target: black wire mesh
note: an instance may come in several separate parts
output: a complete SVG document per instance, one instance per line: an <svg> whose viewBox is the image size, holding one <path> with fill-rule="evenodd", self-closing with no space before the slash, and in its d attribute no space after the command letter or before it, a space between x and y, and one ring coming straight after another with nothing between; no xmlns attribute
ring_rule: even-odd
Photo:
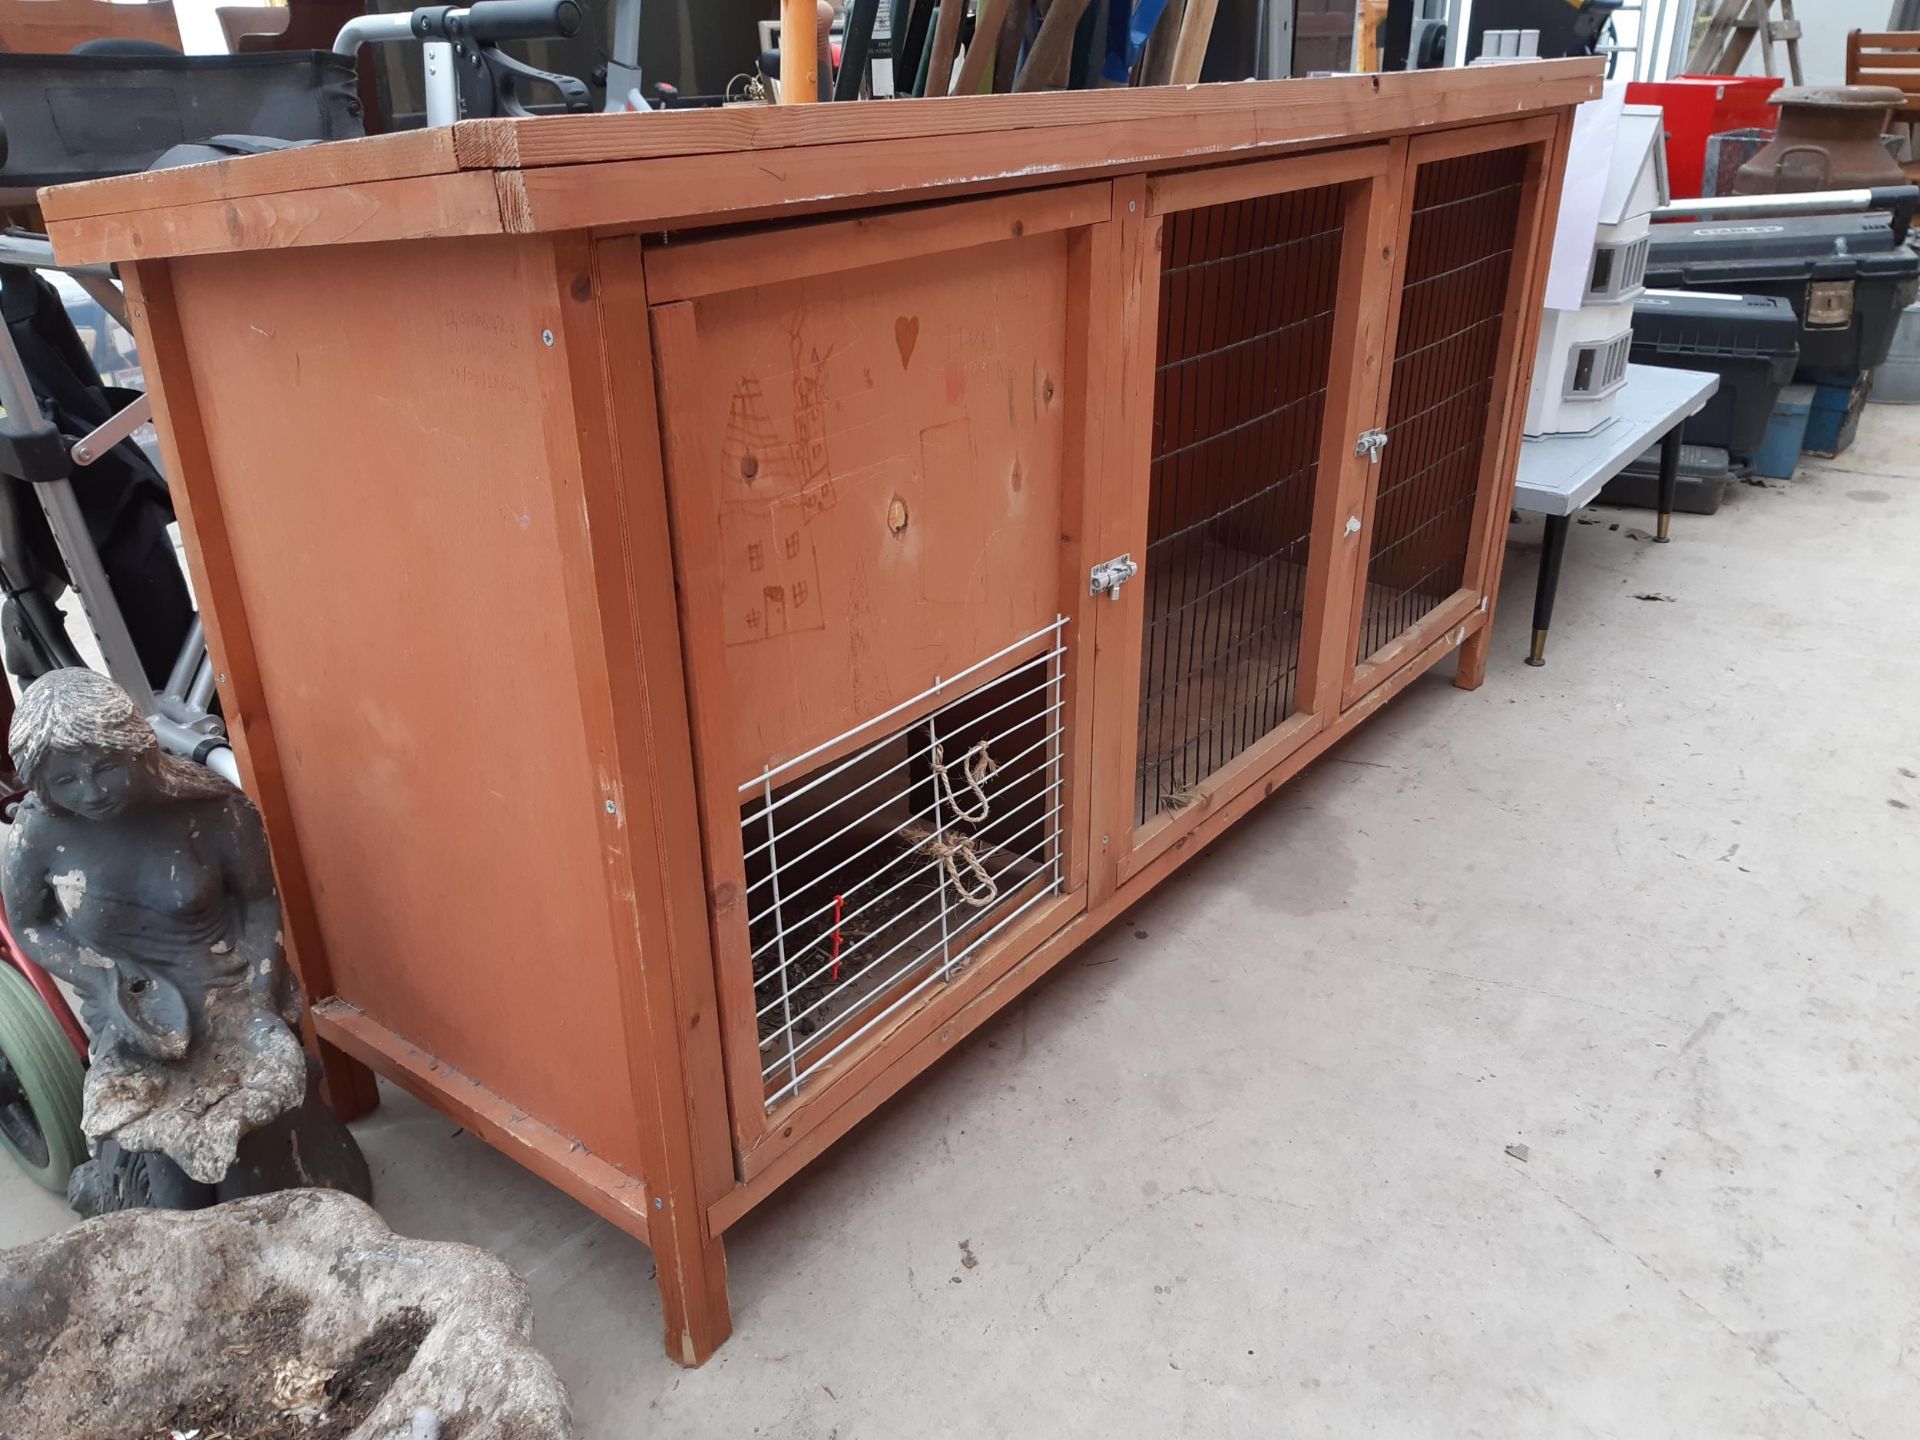
<svg viewBox="0 0 1920 1440"><path fill-rule="evenodd" d="M1344 190L1327 187L1176 213L1167 219L1163 249L1148 543L1143 580L1146 588L1136 822L1186 804L1198 784L1282 722L1294 710L1309 535L1342 240Z"/></svg>
<svg viewBox="0 0 1920 1440"><path fill-rule="evenodd" d="M1419 167L1388 404L1388 419L1357 657L1362 662L1434 609L1463 584L1483 453L1525 170L1525 150L1514 148L1432 162Z"/></svg>

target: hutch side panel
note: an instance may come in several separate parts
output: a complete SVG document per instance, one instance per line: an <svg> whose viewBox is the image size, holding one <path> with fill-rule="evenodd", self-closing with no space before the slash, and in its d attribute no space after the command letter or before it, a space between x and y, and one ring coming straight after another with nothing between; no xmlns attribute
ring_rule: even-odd
<svg viewBox="0 0 1920 1440"><path fill-rule="evenodd" d="M1087 191L982 202L779 232L782 257L764 268L735 263L765 237L724 238L649 256L650 290L687 296L654 307L654 332L736 1144L749 1174L847 1095L905 1027L966 991L990 964L1034 946L1079 907L1068 839L1080 709L1074 702L1086 579L1079 558L1082 494L1076 427L1085 423L1087 226L1074 223Z"/></svg>
<svg viewBox="0 0 1920 1440"><path fill-rule="evenodd" d="M541 330L558 328L548 246L501 238L257 253L173 261L173 287L238 583L337 995L373 1020L613 1163L637 1168L634 1114L595 824L598 790L586 744L563 587L543 414L565 377Z"/></svg>

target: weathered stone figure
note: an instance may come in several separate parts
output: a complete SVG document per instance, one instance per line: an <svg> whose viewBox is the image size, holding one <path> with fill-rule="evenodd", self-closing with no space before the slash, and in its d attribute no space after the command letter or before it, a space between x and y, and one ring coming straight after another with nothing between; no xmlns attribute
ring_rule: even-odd
<svg viewBox="0 0 1920 1440"><path fill-rule="evenodd" d="M296 1034L301 1001L285 960L279 907L264 828L246 795L203 766L165 754L125 690L93 670L65 669L42 676L21 696L8 741L16 772L29 789L12 827L0 883L16 937L35 961L77 990L91 1042L82 1124L97 1157L77 1174L70 1194L83 1213L135 1203L198 1204L295 1184L328 1184L365 1193L365 1166L349 1136L312 1093L316 1082ZM278 1140L242 1145L269 1126ZM322 1127L304 1148L294 1131ZM181 1184L162 1155L196 1184ZM127 1185L129 1166L141 1172L138 1185Z"/></svg>

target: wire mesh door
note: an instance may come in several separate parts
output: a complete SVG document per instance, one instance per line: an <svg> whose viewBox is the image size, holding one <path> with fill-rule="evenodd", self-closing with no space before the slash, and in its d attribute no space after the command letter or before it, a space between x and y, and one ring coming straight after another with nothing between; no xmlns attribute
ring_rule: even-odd
<svg viewBox="0 0 1920 1440"><path fill-rule="evenodd" d="M1377 146L1160 178L1150 183L1138 245L1150 321L1132 347L1128 391L1152 399L1118 443L1129 485L1125 526L1109 533L1141 566L1117 604L1098 609L1102 646L1120 661L1103 685L1095 724L1112 728L1099 748L1125 767L1100 777L1098 840L1108 849L1116 885L1174 844L1209 810L1244 789L1309 738L1323 721L1320 681L1336 522L1331 511L1352 437L1342 435L1352 402L1360 286L1351 283L1392 152Z"/></svg>
<svg viewBox="0 0 1920 1440"><path fill-rule="evenodd" d="M1344 229L1344 188L1327 186L1174 213L1168 217L1163 241L1145 585L1135 818L1137 825L1190 804L1202 782L1295 713L1315 484Z"/></svg>
<svg viewBox="0 0 1920 1440"><path fill-rule="evenodd" d="M749 936L766 1107L773 1110L926 992L956 980L985 945L1066 887L1062 843L1065 619L902 705L904 711L939 706L907 724L885 715L819 748L847 754L822 765L812 753L774 767L739 788Z"/></svg>
<svg viewBox="0 0 1920 1440"><path fill-rule="evenodd" d="M1356 601L1349 702L1479 605L1478 587L1490 533L1488 506L1496 483L1519 288L1514 258L1537 175L1535 146L1510 145L1416 162L1408 177L1402 272L1380 448L1366 515L1367 556Z"/></svg>

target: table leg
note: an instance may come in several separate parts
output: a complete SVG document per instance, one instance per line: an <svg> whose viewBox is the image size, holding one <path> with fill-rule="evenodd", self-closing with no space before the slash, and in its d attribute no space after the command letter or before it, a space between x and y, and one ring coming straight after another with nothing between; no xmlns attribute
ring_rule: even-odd
<svg viewBox="0 0 1920 1440"><path fill-rule="evenodd" d="M1668 543L1670 536L1670 524L1677 487L1678 467L1685 420L1675 424L1662 439L1660 449L1658 495L1657 543Z"/></svg>
<svg viewBox="0 0 1920 1440"><path fill-rule="evenodd" d="M1536 590L1531 648L1526 663L1531 666L1543 666L1547 638L1566 544L1572 517L1548 515L1545 521L1544 541Z"/></svg>

